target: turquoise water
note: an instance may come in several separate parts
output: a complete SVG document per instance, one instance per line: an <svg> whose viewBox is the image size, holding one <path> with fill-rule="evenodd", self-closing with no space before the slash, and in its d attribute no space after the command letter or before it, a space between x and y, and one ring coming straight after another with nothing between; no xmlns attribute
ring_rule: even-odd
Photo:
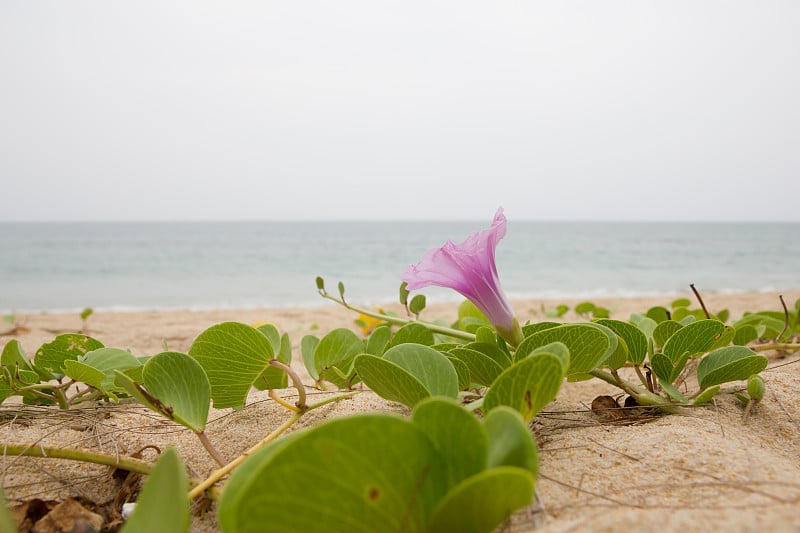
<svg viewBox="0 0 800 533"><path fill-rule="evenodd" d="M459 242L470 232L489 226L480 222L137 223L0 223L0 311L74 310L89 306L99 309L139 309L310 306L324 303L316 292L314 278L321 274L333 290L340 279L346 284L348 298L363 305L395 301L401 273L407 264L416 262L424 251L449 239ZM685 293L690 282L705 291L733 292L800 288L800 223L577 223L511 222L497 253L498 268L504 288L511 298L627 296ZM453 301L459 298L448 290L424 290L430 301Z"/></svg>

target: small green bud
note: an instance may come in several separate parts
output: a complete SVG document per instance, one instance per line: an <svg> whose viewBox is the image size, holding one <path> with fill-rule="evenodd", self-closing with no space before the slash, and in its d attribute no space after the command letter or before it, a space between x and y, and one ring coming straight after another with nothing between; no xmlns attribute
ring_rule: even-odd
<svg viewBox="0 0 800 533"><path fill-rule="evenodd" d="M408 297L410 293L407 288L407 282L403 281L400 286L399 291L400 305L406 306L408 302Z"/></svg>
<svg viewBox="0 0 800 533"><path fill-rule="evenodd" d="M345 288L343 282L339 281L338 286L338 288L339 294L342 300L344 299Z"/></svg>
<svg viewBox="0 0 800 533"><path fill-rule="evenodd" d="M747 387L747 391L749 395L752 399L760 401L763 397L765 392L765 383L763 379L760 375L754 373L748 380Z"/></svg>
<svg viewBox="0 0 800 533"><path fill-rule="evenodd" d="M318 290L320 291L324 291L325 289L324 284L324 280L321 276L317 276L316 279L316 285Z"/></svg>

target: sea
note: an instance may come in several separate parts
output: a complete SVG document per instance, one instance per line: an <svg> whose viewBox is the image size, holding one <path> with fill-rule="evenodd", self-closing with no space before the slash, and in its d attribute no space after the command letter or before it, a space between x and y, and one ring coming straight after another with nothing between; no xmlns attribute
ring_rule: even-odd
<svg viewBox="0 0 800 533"><path fill-rule="evenodd" d="M344 282L346 298L356 305L376 305L397 300L400 277L407 265L417 262L424 252L449 240L459 243L471 232L486 228L489 222L358 222L272 222L0 223L0 312L78 311L89 306L96 310L202 309L318 306L326 303L317 292L315 278L322 275L330 292L337 293L337 283ZM507 236L499 244L496 256L502 286L511 299L621 297L690 294L689 283L701 290L725 293L784 290L800 287L800 223L715 223L537 222L509 220ZM445 288L422 289L429 303L457 301L462 297Z"/></svg>

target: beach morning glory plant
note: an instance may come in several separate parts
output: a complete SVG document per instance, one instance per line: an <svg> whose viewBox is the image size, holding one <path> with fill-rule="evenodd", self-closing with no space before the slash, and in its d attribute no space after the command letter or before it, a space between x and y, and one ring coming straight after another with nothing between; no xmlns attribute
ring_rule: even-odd
<svg viewBox="0 0 800 533"><path fill-rule="evenodd" d="M443 246L428 250L417 264L408 266L401 278L407 285L407 290L414 290L433 285L453 289L472 302L487 318L494 326L501 337L513 346L517 346L523 338L521 329L508 300L501 287L495 261L495 254L498 243L506 235L506 221L502 207L497 210L490 228L472 233L461 243L457 245L448 240Z"/></svg>

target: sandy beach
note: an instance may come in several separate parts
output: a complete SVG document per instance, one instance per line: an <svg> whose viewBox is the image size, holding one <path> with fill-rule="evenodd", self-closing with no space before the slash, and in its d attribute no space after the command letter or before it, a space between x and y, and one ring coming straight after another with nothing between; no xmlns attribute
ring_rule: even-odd
<svg viewBox="0 0 800 533"><path fill-rule="evenodd" d="M538 499L530 508L514 515L505 531L573 531L796 531L800 528L800 366L797 355L770 354L770 365L763 374L767 388L766 396L745 424L741 406L731 393L742 385L724 387L714 406L676 415L602 420L589 407L594 397L619 391L599 380L565 384L558 396L531 424L540 447L540 478L537 484ZM21 408L10 400L3 404L0 440L5 443L82 447L128 456L148 446L176 446L195 477L203 477L216 467L193 434L133 404L83 407L64 412L54 408ZM353 313L334 304L312 308L197 311L96 312L88 321L89 334L108 346L128 349L135 355L152 355L164 349L186 351L199 332L222 321L272 322L292 337L294 368L311 384L300 359L299 343L306 333L321 336L338 326L358 330ZM120 493L121 481L111 478L107 467L57 460L3 456L2 485L12 506L34 498L56 502L72 496L95 502L110 502ZM207 433L225 457L232 458L245 451L288 418L287 412L262 392L253 392L244 410L212 410ZM16 317L25 334L0 337L0 346L17 337L30 358L42 343L51 341L58 333L81 329L79 314L41 314ZM406 408L365 391L354 398L308 413L294 429L312 426L327 419L362 412L409 413ZM777 293L703 294L709 311L729 310L734 321L746 311L780 310ZM627 320L631 312L645 312L651 305L668 305L672 298L593 299L595 303L610 309L612 318ZM545 311L563 303L573 307L577 301L536 301L512 302L521 322L546 320ZM456 305L429 305L422 318L451 321L456 318ZM209 512L194 519L192 531L217 531L213 503ZM800 290L782 292L790 307L800 295ZM570 311L561 321L584 320ZM154 452L145 449L142 457L152 461Z"/></svg>

